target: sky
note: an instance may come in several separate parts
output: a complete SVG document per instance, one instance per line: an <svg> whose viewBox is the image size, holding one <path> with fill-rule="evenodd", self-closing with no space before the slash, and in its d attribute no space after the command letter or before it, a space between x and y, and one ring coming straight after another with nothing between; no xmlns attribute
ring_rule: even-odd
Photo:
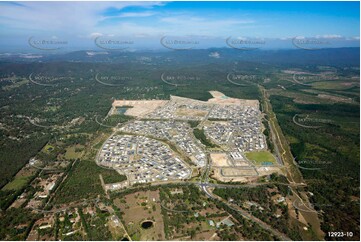
<svg viewBox="0 0 361 242"><path fill-rule="evenodd" d="M150 2L0 2L0 51L43 50L76 50L85 49L100 50L125 49L129 50L150 49L175 49L221 47L247 48L251 49L260 48L310 48L359 46L360 24L359 2L202 2Z"/></svg>

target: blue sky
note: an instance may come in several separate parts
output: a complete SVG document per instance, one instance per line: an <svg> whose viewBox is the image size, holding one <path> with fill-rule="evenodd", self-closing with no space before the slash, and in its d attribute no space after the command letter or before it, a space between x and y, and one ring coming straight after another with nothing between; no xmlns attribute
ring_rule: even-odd
<svg viewBox="0 0 361 242"><path fill-rule="evenodd" d="M315 38L330 41L334 47L345 46L359 46L360 25L359 2L61 2L0 2L0 44L5 48L15 48L29 47L28 41L30 37L41 39L56 39L67 40L67 49L92 48L97 48L94 44L95 37L134 40L133 49L148 48L153 49L162 48L158 40L163 36L179 36L201 40L197 47L201 48L212 47L225 47L225 38L256 39L266 40L268 48L290 47L290 38Z"/></svg>

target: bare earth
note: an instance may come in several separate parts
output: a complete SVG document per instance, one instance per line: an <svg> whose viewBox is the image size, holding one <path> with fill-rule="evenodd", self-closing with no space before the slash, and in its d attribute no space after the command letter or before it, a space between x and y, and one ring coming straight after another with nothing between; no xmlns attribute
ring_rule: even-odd
<svg viewBox="0 0 361 242"><path fill-rule="evenodd" d="M127 106L131 106L133 107L128 109L125 113L126 115L138 117L142 117L149 113L153 112L155 109L166 104L169 101L163 100L114 100L113 104L112 105L114 111L116 107Z"/></svg>
<svg viewBox="0 0 361 242"><path fill-rule="evenodd" d="M210 155L212 162L212 166L215 167L228 167L232 165L230 163L229 165L227 154L225 153L211 153Z"/></svg>
<svg viewBox="0 0 361 242"><path fill-rule="evenodd" d="M259 106L259 101L257 100L252 100L240 99L228 97L222 93L218 91L210 91L210 94L214 97L208 100L208 103L214 103L224 105L235 105L246 106L250 106L258 108Z"/></svg>
<svg viewBox="0 0 361 242"><path fill-rule="evenodd" d="M256 176L248 177L231 174L235 176L226 176L222 175L224 168L213 168L214 172L213 176L212 174L212 178L213 178L220 181L225 182L249 182L257 179L257 177ZM234 168L227 168L230 169L231 172Z"/></svg>
<svg viewBox="0 0 361 242"><path fill-rule="evenodd" d="M116 107L129 106L133 107L126 110L125 115L137 117L143 117L148 114L151 113L159 107L164 106L170 100L114 100L112 105L111 114L115 112ZM206 102L198 100L187 98L175 96L170 97L171 101L175 101L179 103L187 103L210 104L233 105L241 105L250 106L258 108L259 106L259 100L250 100L240 99L228 97L222 93L217 91L209 91L213 97ZM181 110L176 110L181 114L186 113L187 115L196 116L205 116L207 113L203 111L195 110L183 110L179 109Z"/></svg>

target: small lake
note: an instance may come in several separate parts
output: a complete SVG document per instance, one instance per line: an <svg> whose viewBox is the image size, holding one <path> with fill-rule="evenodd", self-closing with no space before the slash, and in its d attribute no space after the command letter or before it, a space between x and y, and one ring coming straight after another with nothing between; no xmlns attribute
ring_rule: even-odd
<svg viewBox="0 0 361 242"><path fill-rule="evenodd" d="M128 108L126 107L117 107L116 109L116 113L119 114L125 114L125 112L126 112Z"/></svg>
<svg viewBox="0 0 361 242"><path fill-rule="evenodd" d="M152 227L153 226L153 222L151 221L144 221L141 225L142 228L144 229L148 229Z"/></svg>

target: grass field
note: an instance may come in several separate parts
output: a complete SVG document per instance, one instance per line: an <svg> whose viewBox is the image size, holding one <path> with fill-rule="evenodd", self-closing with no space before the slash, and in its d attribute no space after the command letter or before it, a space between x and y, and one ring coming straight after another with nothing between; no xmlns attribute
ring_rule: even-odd
<svg viewBox="0 0 361 242"><path fill-rule="evenodd" d="M273 155L268 151L258 151L253 152L249 152L245 153L245 154L247 158L248 159L254 162L258 165L263 165L268 163L272 163L272 164L276 163L276 161Z"/></svg>
<svg viewBox="0 0 361 242"><path fill-rule="evenodd" d="M358 84L357 83L341 81L337 81L339 82L320 82L314 83L313 82L312 87L317 89L334 90L340 90L349 89L349 88L354 86Z"/></svg>
<svg viewBox="0 0 361 242"><path fill-rule="evenodd" d="M66 149L65 158L68 159L76 159L81 158L81 155L82 157L83 152L77 152L77 149L79 149L79 150L83 148L83 146L79 145L75 145L77 146L73 146Z"/></svg>
<svg viewBox="0 0 361 242"><path fill-rule="evenodd" d="M48 154L52 151L54 150L54 146L53 146L49 144L48 144L44 146L42 150L44 153Z"/></svg>
<svg viewBox="0 0 361 242"><path fill-rule="evenodd" d="M1 189L6 190L18 190L24 187L29 181L31 177L32 176L16 176L14 180L7 184Z"/></svg>

